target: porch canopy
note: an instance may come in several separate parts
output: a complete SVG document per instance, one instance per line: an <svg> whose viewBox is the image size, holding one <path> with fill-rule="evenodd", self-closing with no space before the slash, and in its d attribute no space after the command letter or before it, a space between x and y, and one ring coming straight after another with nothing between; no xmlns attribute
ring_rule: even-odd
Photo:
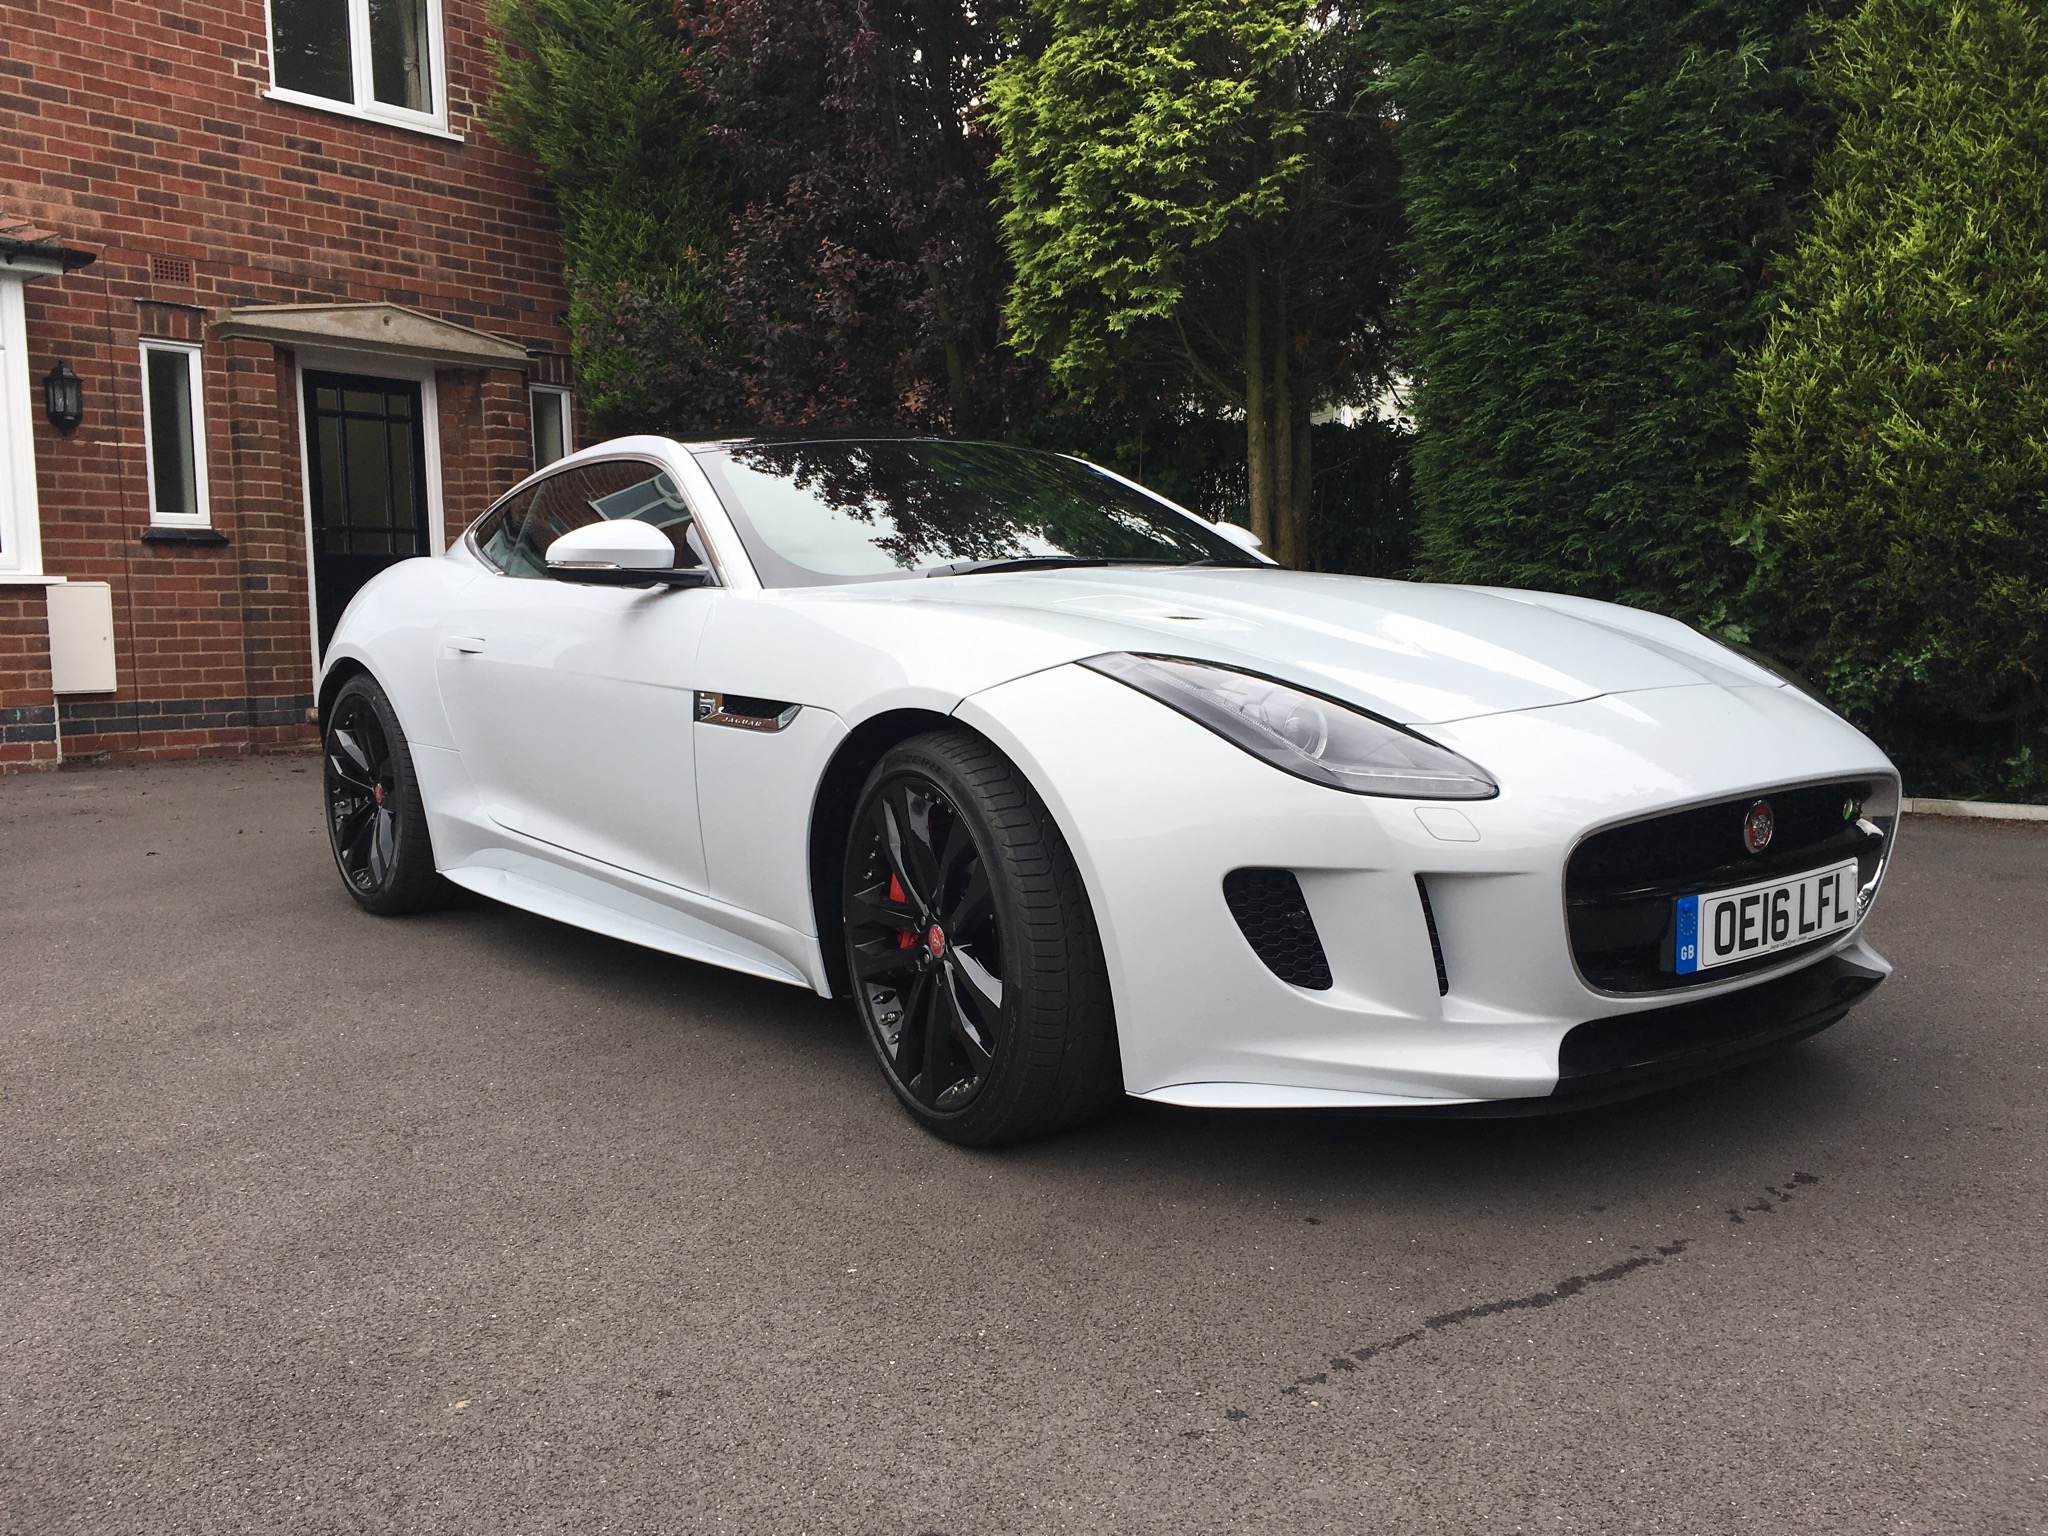
<svg viewBox="0 0 2048 1536"><path fill-rule="evenodd" d="M394 303L353 303L243 306L216 311L212 328L221 338L262 340L289 347L372 351L454 368L526 368L528 360L525 348L519 343Z"/></svg>

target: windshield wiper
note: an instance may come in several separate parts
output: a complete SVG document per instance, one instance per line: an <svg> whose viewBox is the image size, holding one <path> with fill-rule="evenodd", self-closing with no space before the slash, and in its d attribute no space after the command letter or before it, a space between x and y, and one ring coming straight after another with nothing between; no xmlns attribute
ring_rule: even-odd
<svg viewBox="0 0 2048 1536"><path fill-rule="evenodd" d="M923 572L926 577L940 577L996 571L1093 567L1116 565L1154 565L1179 563L1161 559L1057 556L1026 556L953 563L933 567Z"/></svg>

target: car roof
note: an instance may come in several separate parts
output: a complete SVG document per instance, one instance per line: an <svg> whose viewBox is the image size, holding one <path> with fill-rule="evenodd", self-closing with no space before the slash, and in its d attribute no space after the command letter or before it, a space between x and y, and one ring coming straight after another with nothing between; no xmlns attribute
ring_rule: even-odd
<svg viewBox="0 0 2048 1536"><path fill-rule="evenodd" d="M686 438L678 434L664 434L692 453L712 451L750 444L788 445L840 442L938 442L985 447L1003 448L1025 452L1044 452L1027 446L972 438L956 438L937 433L915 433L896 430L824 429L775 429L698 438Z"/></svg>

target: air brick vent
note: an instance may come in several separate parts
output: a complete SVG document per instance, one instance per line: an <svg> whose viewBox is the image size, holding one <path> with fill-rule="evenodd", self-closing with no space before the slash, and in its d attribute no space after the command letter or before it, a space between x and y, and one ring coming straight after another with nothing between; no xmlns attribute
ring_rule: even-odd
<svg viewBox="0 0 2048 1536"><path fill-rule="evenodd" d="M150 259L150 272L153 281L165 283L185 284L192 282L193 270L190 260L163 255L153 255Z"/></svg>
<svg viewBox="0 0 2048 1536"><path fill-rule="evenodd" d="M1310 990L1328 990L1333 984L1327 958L1295 873L1284 869L1244 868L1230 872L1223 881L1224 896L1232 914L1259 959L1285 983Z"/></svg>

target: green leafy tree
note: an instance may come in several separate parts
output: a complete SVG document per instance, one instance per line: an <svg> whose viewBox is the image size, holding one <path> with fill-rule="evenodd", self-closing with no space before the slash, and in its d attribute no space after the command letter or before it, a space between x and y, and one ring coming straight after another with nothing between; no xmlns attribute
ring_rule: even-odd
<svg viewBox="0 0 2048 1536"><path fill-rule="evenodd" d="M720 305L711 280L726 246L734 180L689 79L689 61L669 0L492 0L497 87L489 120L498 137L536 158L558 204L571 294L570 316L583 403L606 429L694 425L730 413L731 386L719 366Z"/></svg>
<svg viewBox="0 0 2048 1536"><path fill-rule="evenodd" d="M1784 307L1746 376L1757 412L1753 463L1765 506L1751 533L1764 558L1758 593L1783 630L1806 642L1833 695L1940 787L2048 798L2048 319L2048 36L2039 5L2018 0L1874 0L1832 31L1820 78L1842 113L1838 140L1818 170L1818 209L1782 287Z"/></svg>
<svg viewBox="0 0 2048 1536"><path fill-rule="evenodd" d="M1364 394L1382 377L1396 215L1391 129L1363 88L1370 59L1348 15L1291 0L1034 0L1023 52L990 75L989 113L1002 149L993 169L1004 200L1002 232L1016 271L1006 311L1013 345L1048 364L1056 382L1079 401L1131 410L1193 402L1242 414L1251 525L1288 564L1306 558L1313 466L1310 421L1317 408Z"/></svg>
<svg viewBox="0 0 2048 1536"><path fill-rule="evenodd" d="M1820 118L1804 89L1804 0L1477 0L1386 0L1375 13L1392 63L1384 86L1402 113L1401 145L1412 270L1401 315L1417 386L1414 479L1423 570L1441 579L1560 589L1696 617L1721 617L1748 572L1727 528L1752 504L1737 358L1763 337L1768 263L1786 247Z"/></svg>

